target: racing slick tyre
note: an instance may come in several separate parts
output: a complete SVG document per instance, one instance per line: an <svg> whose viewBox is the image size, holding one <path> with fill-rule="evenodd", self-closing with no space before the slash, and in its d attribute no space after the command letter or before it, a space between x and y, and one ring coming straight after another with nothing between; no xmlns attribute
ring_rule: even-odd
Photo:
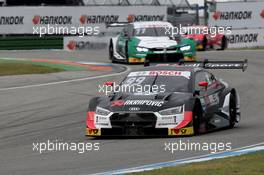
<svg viewBox="0 0 264 175"><path fill-rule="evenodd" d="M202 122L202 112L201 107L198 102L196 102L193 110L193 123L194 135L196 135L200 134L200 130Z"/></svg>
<svg viewBox="0 0 264 175"><path fill-rule="evenodd" d="M236 121L236 111L237 113L236 108L236 102L235 97L232 93L230 96L229 107L229 117L230 115L229 122L229 128L234 128Z"/></svg>
<svg viewBox="0 0 264 175"><path fill-rule="evenodd" d="M205 51L207 47L207 39L208 38L204 37L202 43L202 49L200 50Z"/></svg>
<svg viewBox="0 0 264 175"><path fill-rule="evenodd" d="M113 62L111 63L115 63L115 60L113 50L113 43L111 39L109 47L109 60L110 60Z"/></svg>
<svg viewBox="0 0 264 175"><path fill-rule="evenodd" d="M221 46L220 50L225 50L227 47L227 42L226 37L223 37L221 40Z"/></svg>

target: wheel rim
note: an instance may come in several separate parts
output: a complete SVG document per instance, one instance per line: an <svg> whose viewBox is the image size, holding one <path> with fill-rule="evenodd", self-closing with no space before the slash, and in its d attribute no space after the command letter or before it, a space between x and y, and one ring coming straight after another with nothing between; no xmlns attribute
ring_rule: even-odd
<svg viewBox="0 0 264 175"><path fill-rule="evenodd" d="M113 49L112 45L110 45L109 50L109 54L111 61L113 58Z"/></svg>
<svg viewBox="0 0 264 175"><path fill-rule="evenodd" d="M236 106L234 100L232 100L230 104L230 110L229 108L230 118L230 124L233 126L235 124L236 112Z"/></svg>

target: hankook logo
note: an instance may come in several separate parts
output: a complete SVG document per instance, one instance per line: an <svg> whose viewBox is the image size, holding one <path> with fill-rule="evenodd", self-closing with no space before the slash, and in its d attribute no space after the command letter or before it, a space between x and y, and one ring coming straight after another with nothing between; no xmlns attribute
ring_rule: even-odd
<svg viewBox="0 0 264 175"><path fill-rule="evenodd" d="M32 22L34 25L43 24L48 24L59 25L57 24L62 25L68 25L72 24L72 16L46 16L34 15L33 19L32 17Z"/></svg>
<svg viewBox="0 0 264 175"><path fill-rule="evenodd" d="M225 11L223 12L219 11L215 11L212 15L212 16L214 19L215 20L241 20L252 19L252 11Z"/></svg>
<svg viewBox="0 0 264 175"><path fill-rule="evenodd" d="M260 15L264 20L264 9L263 9L260 14Z"/></svg>
<svg viewBox="0 0 264 175"><path fill-rule="evenodd" d="M164 15L141 15L129 14L127 18L127 22L131 23L131 22L146 21L163 21L164 19Z"/></svg>

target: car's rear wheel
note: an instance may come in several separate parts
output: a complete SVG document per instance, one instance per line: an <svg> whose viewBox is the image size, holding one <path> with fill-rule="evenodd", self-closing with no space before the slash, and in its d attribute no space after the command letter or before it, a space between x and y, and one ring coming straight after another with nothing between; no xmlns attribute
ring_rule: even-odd
<svg viewBox="0 0 264 175"><path fill-rule="evenodd" d="M196 135L200 134L200 130L202 122L202 111L200 106L199 103L196 103L194 108L193 111L193 123L194 135Z"/></svg>
<svg viewBox="0 0 264 175"><path fill-rule="evenodd" d="M229 118L230 116L229 121L229 126L230 128L234 128L236 121L236 112L237 114L236 107L236 102L235 97L232 93L230 96L229 107Z"/></svg>
<svg viewBox="0 0 264 175"><path fill-rule="evenodd" d="M207 47L207 39L208 38L204 37L202 43L202 49L200 50L205 51Z"/></svg>
<svg viewBox="0 0 264 175"><path fill-rule="evenodd" d="M225 37L222 37L221 42L221 46L220 50L223 50L227 48L227 41Z"/></svg>

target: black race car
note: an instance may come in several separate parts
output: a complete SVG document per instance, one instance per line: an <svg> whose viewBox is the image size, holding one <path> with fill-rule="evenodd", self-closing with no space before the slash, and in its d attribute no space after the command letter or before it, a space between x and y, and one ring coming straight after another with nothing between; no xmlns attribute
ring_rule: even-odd
<svg viewBox="0 0 264 175"><path fill-rule="evenodd" d="M221 128L233 128L235 124L240 121L240 106L239 95L235 88L229 87L228 84L218 79L206 69L246 69L247 65L247 61L207 61L201 62L181 62L174 65L163 64L155 66L146 67L129 73L126 77L114 90L109 96L103 97L96 97L91 100L88 108L86 124L86 136L117 136L121 135L128 136L164 136L187 135L193 135ZM108 87L114 84L107 82ZM145 66L150 64L147 60Z"/></svg>

